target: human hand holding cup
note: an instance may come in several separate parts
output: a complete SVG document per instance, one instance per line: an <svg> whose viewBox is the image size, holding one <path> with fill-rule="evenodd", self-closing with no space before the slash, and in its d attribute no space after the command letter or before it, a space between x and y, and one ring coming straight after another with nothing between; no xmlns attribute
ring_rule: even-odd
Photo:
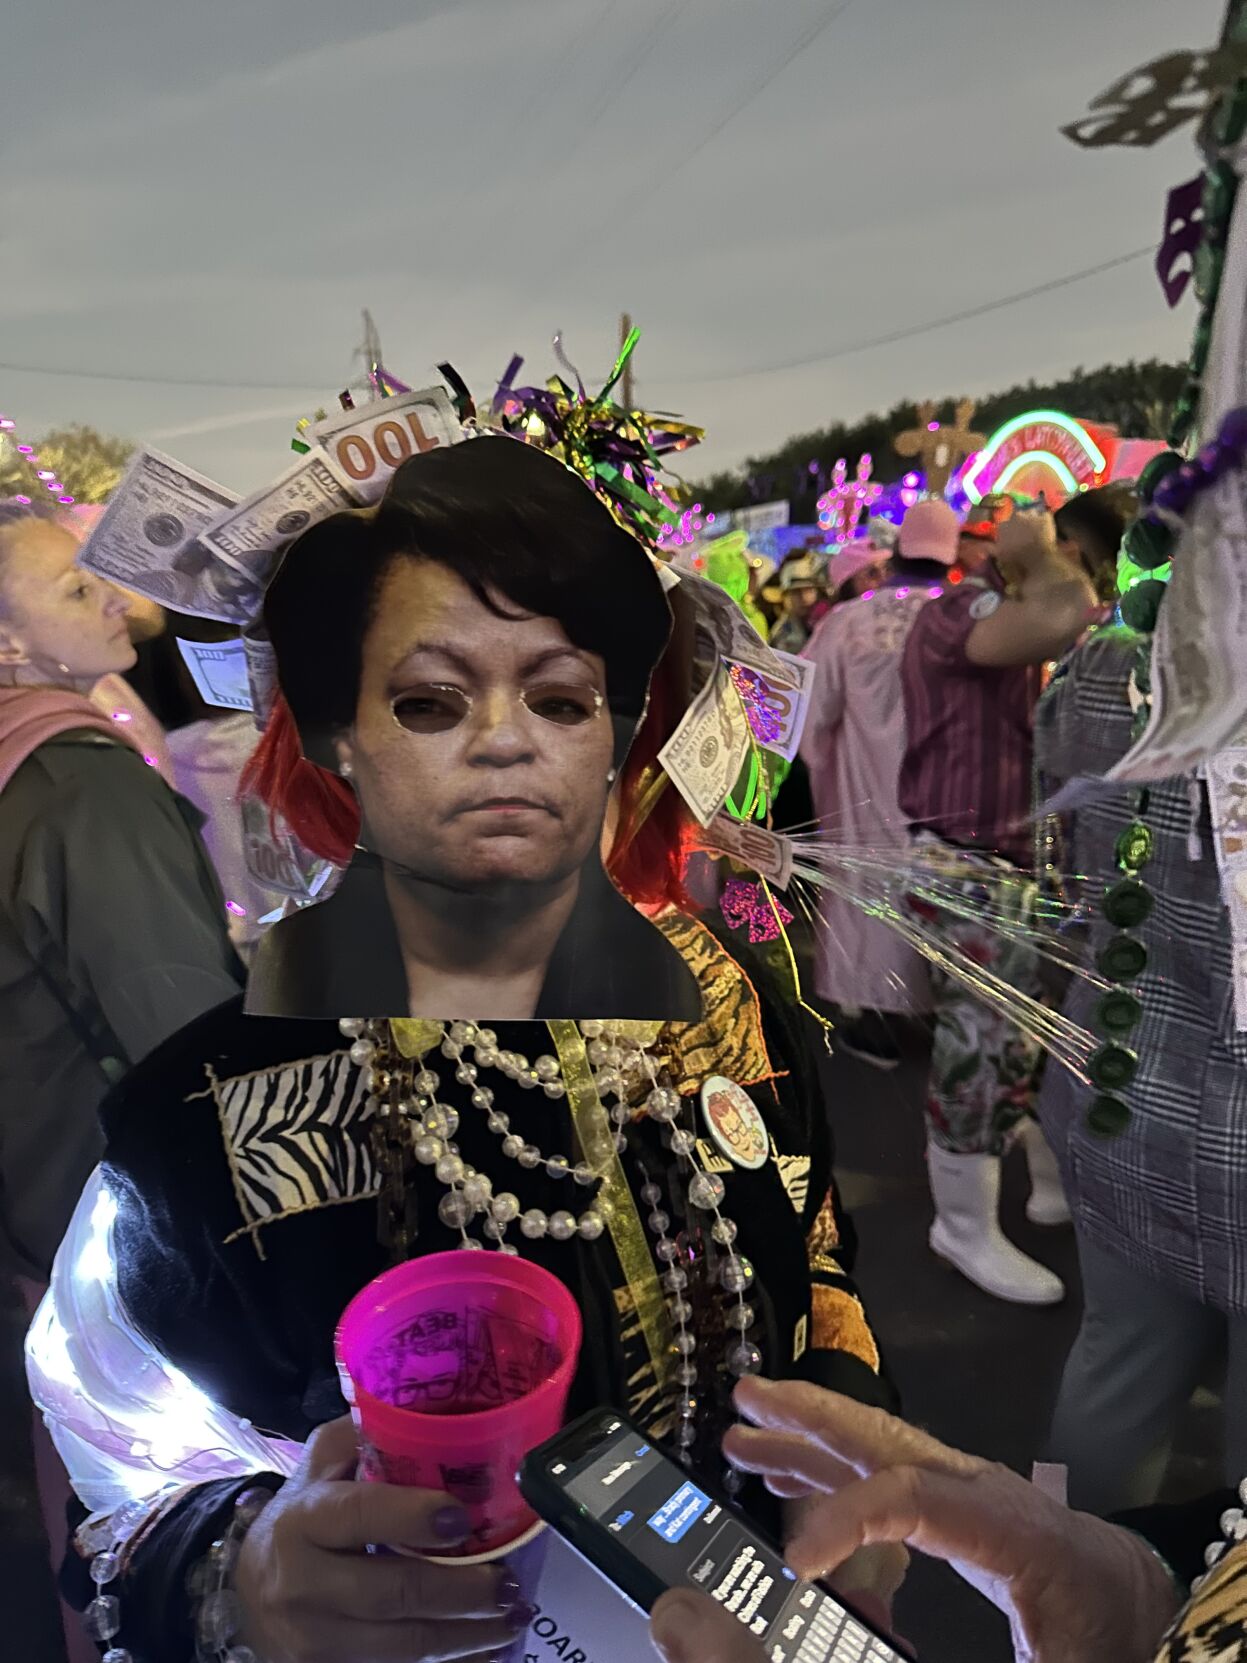
<svg viewBox="0 0 1247 1663"><path fill-rule="evenodd" d="M371 1283L346 1307L335 1342L340 1375L360 1441L360 1478L372 1484L442 1492L467 1513L468 1535L443 1547L391 1537L383 1545L467 1570L505 1564L528 1602L535 1593L547 1545L543 1526L520 1494L515 1475L528 1452L560 1430L579 1355L583 1327L578 1307L563 1283L545 1271L511 1255L456 1252L428 1256L397 1267Z"/></svg>
<svg viewBox="0 0 1247 1663"><path fill-rule="evenodd" d="M411 1544L412 1553L443 1551L466 1539L471 1525L465 1510L443 1492L354 1482L358 1453L355 1427L348 1416L320 1428L309 1442L301 1466L252 1525L244 1540L233 1580L240 1607L240 1640L267 1663L341 1663L346 1657L362 1663L482 1663L506 1654L531 1621L532 1611L515 1571L506 1563L448 1568L417 1557L380 1556L370 1551L372 1543L392 1538Z"/></svg>

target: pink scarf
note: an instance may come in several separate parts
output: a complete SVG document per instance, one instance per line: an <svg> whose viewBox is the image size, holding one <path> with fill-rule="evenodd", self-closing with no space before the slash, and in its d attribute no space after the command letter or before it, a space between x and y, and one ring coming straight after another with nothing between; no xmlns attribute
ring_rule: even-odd
<svg viewBox="0 0 1247 1663"><path fill-rule="evenodd" d="M0 792L7 785L17 770L39 746L63 733L83 729L103 733L123 743L130 743L129 735L119 725L101 712L87 697L63 689L51 688L0 688Z"/></svg>

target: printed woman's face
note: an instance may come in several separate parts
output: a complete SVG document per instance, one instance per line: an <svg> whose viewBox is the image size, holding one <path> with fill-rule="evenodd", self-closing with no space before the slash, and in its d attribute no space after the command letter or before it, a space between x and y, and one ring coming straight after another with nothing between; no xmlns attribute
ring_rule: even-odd
<svg viewBox="0 0 1247 1663"><path fill-rule="evenodd" d="M383 582L363 648L362 672L354 726L337 740L339 760L348 764L361 803L364 846L420 878L462 893L487 891L500 885L557 883L579 869L599 846L614 744L602 658L575 647L557 620L527 615L498 616L452 571L430 560L396 560ZM502 611L517 610L499 596Z"/></svg>

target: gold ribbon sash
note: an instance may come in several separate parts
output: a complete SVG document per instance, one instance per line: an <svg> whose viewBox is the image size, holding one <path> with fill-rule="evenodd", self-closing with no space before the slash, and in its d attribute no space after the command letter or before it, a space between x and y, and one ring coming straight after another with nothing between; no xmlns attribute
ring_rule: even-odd
<svg viewBox="0 0 1247 1663"><path fill-rule="evenodd" d="M612 1129L595 1084L582 1037L574 1021L548 1021L548 1027L559 1058L573 1124L585 1160L604 1175L600 1195L608 1201L607 1225L638 1316L659 1388L666 1382L673 1353L670 1320L661 1284L646 1241L644 1228L613 1142Z"/></svg>

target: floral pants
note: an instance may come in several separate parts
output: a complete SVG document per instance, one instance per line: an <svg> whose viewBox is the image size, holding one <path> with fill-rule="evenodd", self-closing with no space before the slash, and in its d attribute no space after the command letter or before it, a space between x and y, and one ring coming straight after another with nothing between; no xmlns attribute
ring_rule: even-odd
<svg viewBox="0 0 1247 1663"><path fill-rule="evenodd" d="M954 1153L1003 1153L1012 1130L1032 1108L1042 1057L1040 1045L1016 1026L992 997L940 965L929 966L935 1018L932 1061L926 1108L928 1132L932 1143ZM953 858L936 886L905 896L906 911L929 939L933 934L944 947L955 949L955 960L970 977L987 970L1033 1000L1041 998L1040 961L1032 946L987 925L985 915L1021 924L1028 920L1037 894L1033 880L1001 861L951 850Z"/></svg>

